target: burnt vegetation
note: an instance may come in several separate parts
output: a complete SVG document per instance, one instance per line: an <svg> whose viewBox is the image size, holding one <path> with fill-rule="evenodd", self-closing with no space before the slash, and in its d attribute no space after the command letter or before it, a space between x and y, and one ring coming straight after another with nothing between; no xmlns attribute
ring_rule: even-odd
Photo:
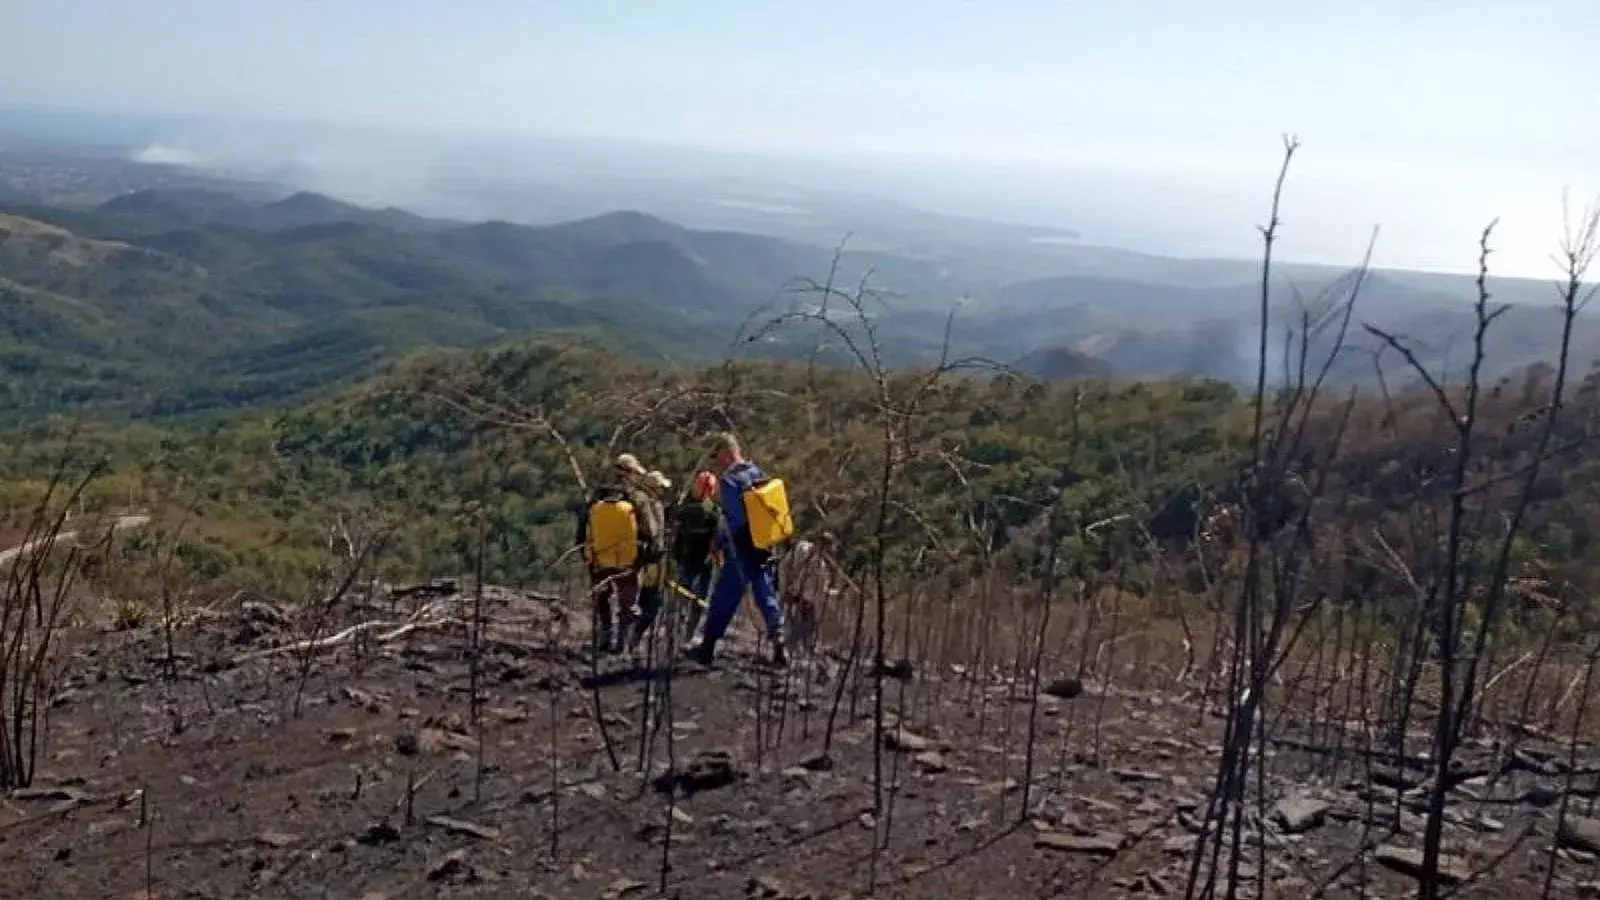
<svg viewBox="0 0 1600 900"><path fill-rule="evenodd" d="M1272 255L1292 193L1290 142L1264 225L1256 379L1244 392L1221 381L1039 380L945 350L934 367L901 370L885 360L872 280L805 280L750 318L738 346L776 337L814 350L792 362L730 358L707 368L648 366L575 341L540 340L472 352L416 355L353 389L287 412L169 428L41 425L9 433L3 459L7 541L0 618L0 846L16 896L241 895L455 896L1047 896L1296 897L1591 896L1600 877L1594 557L1600 487L1590 441L1600 420L1600 379L1570 347L1598 243L1596 210L1573 214L1559 256L1557 356L1510 378L1486 376L1503 307L1491 291L1495 229L1483 230L1473 343L1459 371L1433 368L1420 336L1367 324L1364 263L1314 297L1278 292ZM584 578L570 546L572 512L613 455L626 450L681 481L703 463L705 434L734 429L763 467L787 480L801 535L838 537L808 600L815 630L785 670L759 664L758 625L739 622L727 661L711 672L681 660L681 599L672 596L637 661L591 654ZM1367 365L1379 389L1334 388L1330 372Z"/></svg>

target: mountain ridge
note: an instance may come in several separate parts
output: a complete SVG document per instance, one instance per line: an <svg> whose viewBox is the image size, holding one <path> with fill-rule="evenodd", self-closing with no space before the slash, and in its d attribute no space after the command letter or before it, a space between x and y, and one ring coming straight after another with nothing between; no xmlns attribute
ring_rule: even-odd
<svg viewBox="0 0 1600 900"><path fill-rule="evenodd" d="M1259 284L1173 284L1161 270L1146 278L1079 272L995 284L992 273L968 281L936 260L824 247L738 231L693 229L635 209L540 227L506 221L458 222L357 205L307 191L255 200L219 190L185 186L131 191L89 210L0 203L0 285L10 317L0 335L0 365L13 418L64 409L125 415L169 414L292 400L361 377L381 361L424 346L475 347L542 331L583 334L653 358L705 361L720 354L747 328L797 312L837 263L836 287L870 284L884 291L866 298L886 363L896 367L928 365L945 353L1015 361L1050 377L1206 377L1248 383L1255 375ZM1429 290L1429 278L1372 271L1334 378L1347 383L1371 379L1376 340L1359 326L1368 321L1417 340L1418 358L1434 368L1455 365L1470 330L1470 306L1457 295ZM1513 308L1492 332L1490 373L1501 375L1546 358L1559 332L1551 306ZM1274 335L1297 324L1295 288L1306 302L1336 297L1349 280L1284 276L1275 279ZM810 356L819 337L786 327L744 347L757 356ZM1585 319L1577 332L1576 359L1600 356L1600 333ZM945 346L950 304L963 297L956 323ZM1316 354L1332 349L1325 336L1311 344ZM820 358L849 365L829 349Z"/></svg>

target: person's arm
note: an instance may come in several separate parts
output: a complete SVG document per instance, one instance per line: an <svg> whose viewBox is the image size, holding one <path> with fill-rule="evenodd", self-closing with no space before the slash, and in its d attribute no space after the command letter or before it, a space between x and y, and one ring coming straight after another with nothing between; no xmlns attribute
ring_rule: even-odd
<svg viewBox="0 0 1600 900"><path fill-rule="evenodd" d="M578 552L585 562L588 562L588 552L587 547L588 503L580 505L576 511L576 525L574 546L579 548Z"/></svg>
<svg viewBox="0 0 1600 900"><path fill-rule="evenodd" d="M754 483L755 477L759 475L759 469L753 462L745 461L723 473L720 480L721 498L724 525L734 543L739 546L749 543L749 523L744 507L744 493Z"/></svg>
<svg viewBox="0 0 1600 900"><path fill-rule="evenodd" d="M637 534L636 538L637 550L634 566L634 570L641 570L650 563L654 546L654 513L649 499L638 493L631 493L629 498L633 505Z"/></svg>
<svg viewBox="0 0 1600 900"><path fill-rule="evenodd" d="M655 530L653 537L653 546L655 554L658 559L665 557L667 546L667 510L664 503L656 502L653 506L654 521L652 526Z"/></svg>
<svg viewBox="0 0 1600 900"><path fill-rule="evenodd" d="M683 515L683 508L674 511L675 526L668 550L671 558L675 561L681 561L686 555L686 542Z"/></svg>

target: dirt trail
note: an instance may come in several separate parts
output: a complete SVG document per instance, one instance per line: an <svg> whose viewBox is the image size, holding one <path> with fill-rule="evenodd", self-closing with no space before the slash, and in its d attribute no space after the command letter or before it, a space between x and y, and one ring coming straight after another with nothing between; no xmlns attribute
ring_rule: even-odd
<svg viewBox="0 0 1600 900"><path fill-rule="evenodd" d="M35 540L4 550L0 550L0 565L8 563L19 556L41 546L51 543L49 538ZM151 521L148 515L135 514L119 516L110 526L112 532L143 526ZM80 532L74 530L61 532L53 538L55 543L63 543L75 540Z"/></svg>

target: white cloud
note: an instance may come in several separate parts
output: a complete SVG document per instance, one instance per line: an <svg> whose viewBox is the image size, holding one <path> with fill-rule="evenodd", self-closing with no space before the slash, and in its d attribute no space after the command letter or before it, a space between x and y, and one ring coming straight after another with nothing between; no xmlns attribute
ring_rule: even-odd
<svg viewBox="0 0 1600 900"><path fill-rule="evenodd" d="M133 154L133 160L142 163L196 166L206 162L203 157L185 148L170 146L159 143L153 143Z"/></svg>

